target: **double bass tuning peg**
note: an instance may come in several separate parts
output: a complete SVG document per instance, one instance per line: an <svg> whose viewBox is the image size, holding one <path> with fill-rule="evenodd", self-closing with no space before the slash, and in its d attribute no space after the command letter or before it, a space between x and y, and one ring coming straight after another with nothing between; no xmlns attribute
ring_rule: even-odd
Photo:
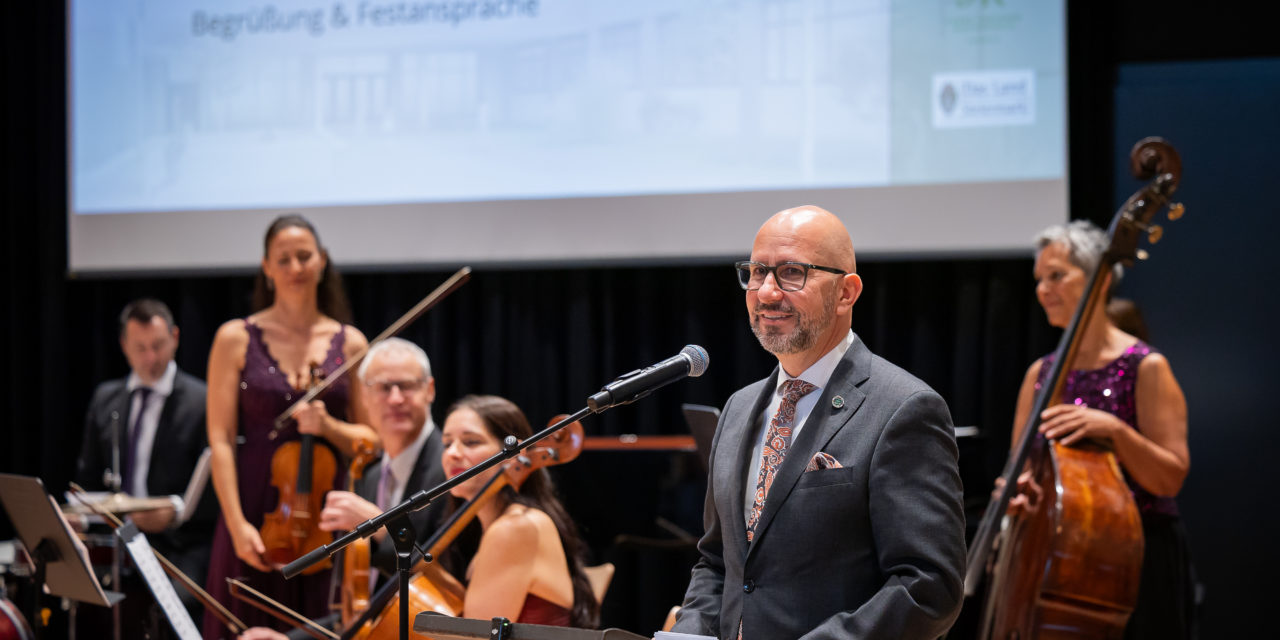
<svg viewBox="0 0 1280 640"><path fill-rule="evenodd" d="M1181 218L1185 212L1185 206L1181 203L1170 203L1167 216L1170 221L1175 221Z"/></svg>
<svg viewBox="0 0 1280 640"><path fill-rule="evenodd" d="M1151 225L1146 229L1148 237L1148 241L1152 244L1155 244L1159 242L1163 235L1163 228L1159 225Z"/></svg>

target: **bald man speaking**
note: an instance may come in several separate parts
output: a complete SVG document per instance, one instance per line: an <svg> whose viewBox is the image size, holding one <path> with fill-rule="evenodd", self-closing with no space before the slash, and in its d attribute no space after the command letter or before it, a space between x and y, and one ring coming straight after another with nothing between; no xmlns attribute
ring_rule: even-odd
<svg viewBox="0 0 1280 640"><path fill-rule="evenodd" d="M834 214L809 205L783 211L770 218L757 233L749 261L736 263L752 329L763 348L776 356L779 366L766 378L737 391L726 403L713 441L700 552L674 631L728 639L843 638L937 638L950 627L960 609L965 555L961 487L953 429L947 405L931 387L871 352L851 329L851 311L862 290L850 234Z"/></svg>

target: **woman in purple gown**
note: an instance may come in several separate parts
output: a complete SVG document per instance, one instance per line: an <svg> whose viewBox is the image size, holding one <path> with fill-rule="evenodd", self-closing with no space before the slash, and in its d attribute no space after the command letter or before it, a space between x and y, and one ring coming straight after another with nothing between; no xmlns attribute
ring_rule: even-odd
<svg viewBox="0 0 1280 640"><path fill-rule="evenodd" d="M328 612L329 571L285 580L276 567L269 566L263 555L265 549L259 530L265 514L275 509L275 490L270 481L271 460L276 447L305 433L316 435L341 455L350 456L358 439L378 442L375 432L365 424L359 384L347 377L330 386L317 400L298 410L278 433L272 431L275 417L289 408L308 384L314 362L327 374L368 347L366 339L358 330L344 323L349 314L339 277L310 222L296 214L278 217L268 229L254 297L256 312L247 318L228 321L220 327L213 342L208 367L207 425L212 456L212 476L222 511L215 534L208 583L208 591L249 625L279 625L273 618L229 597L226 577L241 577L251 586L313 619ZM221 638L227 631L208 613L203 625L205 638ZM337 486L312 488L324 492Z"/></svg>
<svg viewBox="0 0 1280 640"><path fill-rule="evenodd" d="M1119 461L1142 518L1145 548L1139 599L1126 630L1126 638L1187 638L1193 630L1193 574L1186 536L1174 499L1189 471L1186 401L1166 358L1143 341L1119 329L1107 315L1103 305L1098 305L1088 321L1075 360L1065 376L1063 403L1044 410L1038 432L1065 445L1087 438L1109 443ZM1106 246L1106 234L1088 222L1078 221L1048 228L1037 237L1038 251L1034 267L1037 297L1052 327L1067 327L1094 269L1099 265ZM1018 396L1014 432L1017 437L1052 364L1053 354L1035 361L1027 371ZM1101 285L1109 290L1120 274L1116 268Z"/></svg>

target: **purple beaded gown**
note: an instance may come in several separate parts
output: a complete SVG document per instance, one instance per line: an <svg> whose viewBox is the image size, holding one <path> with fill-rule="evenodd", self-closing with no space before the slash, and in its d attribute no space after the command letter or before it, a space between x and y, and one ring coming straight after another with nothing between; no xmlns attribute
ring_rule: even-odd
<svg viewBox="0 0 1280 640"><path fill-rule="evenodd" d="M270 438L274 419L296 402L298 395L263 342L261 328L245 320L249 339L239 385L237 467L239 493L244 516L256 527L260 527L265 514L275 509L278 491L271 484L271 459L277 446L300 437L291 420L274 439ZM329 613L330 570L285 580L279 571L263 573L245 564L237 557L223 517L219 517L213 543L207 588L210 594L249 626L268 626L286 630L287 626L255 608L230 596L225 579L238 577L247 584L308 617L316 619ZM345 377L332 384L321 396L329 414L341 417L347 414L349 383ZM321 368L328 374L343 363L344 330L334 335ZM207 639L230 637L230 632L207 611L203 621L203 635ZM341 487L342 478L338 477L334 487L313 489L323 491Z"/></svg>
<svg viewBox="0 0 1280 640"><path fill-rule="evenodd" d="M1125 638L1190 638L1194 627L1194 576L1186 534L1174 498L1153 495L1134 481L1126 471L1125 478L1141 515L1144 533L1144 558L1137 604L1126 629ZM1073 370L1066 373L1063 391L1063 401L1108 412L1118 417L1132 428L1137 429L1136 385L1139 362L1154 351L1150 346L1139 340L1116 359L1101 368L1090 370ZM1035 388L1038 392L1054 361L1054 354L1043 357Z"/></svg>

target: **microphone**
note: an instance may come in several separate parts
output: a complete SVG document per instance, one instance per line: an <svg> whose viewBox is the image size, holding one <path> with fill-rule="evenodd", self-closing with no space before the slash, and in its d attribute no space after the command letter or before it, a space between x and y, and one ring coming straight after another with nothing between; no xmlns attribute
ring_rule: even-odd
<svg viewBox="0 0 1280 640"><path fill-rule="evenodd" d="M708 354L702 347L695 345L686 345L679 354L647 368L633 371L623 375L589 398L587 402L588 408L594 413L599 413L609 408L623 404L627 404L644 397L656 389L686 377L699 377L705 372L709 362Z"/></svg>

